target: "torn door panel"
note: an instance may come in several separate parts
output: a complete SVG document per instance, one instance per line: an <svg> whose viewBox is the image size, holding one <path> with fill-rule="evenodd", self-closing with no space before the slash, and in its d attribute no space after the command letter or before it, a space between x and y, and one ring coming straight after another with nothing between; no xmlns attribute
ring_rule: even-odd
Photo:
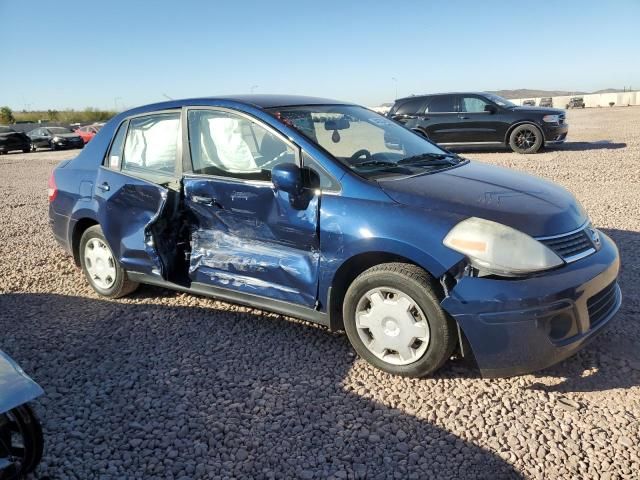
<svg viewBox="0 0 640 480"><path fill-rule="evenodd" d="M319 253L316 249L302 256L299 250L282 245L262 243L256 240L247 242L221 231L213 230L200 230L192 234L191 258L189 272L193 281L219 286L254 294L307 305L315 304L315 292L306 288L310 283L315 283Z"/></svg>
<svg viewBox="0 0 640 480"><path fill-rule="evenodd" d="M185 206L196 217L192 230L189 275L192 281L218 286L308 306L315 305L317 297L317 281L319 258L318 216L319 199L312 195L300 205L292 206L288 193L274 191L273 186L241 183L219 179L211 180L186 178L184 182Z"/></svg>
<svg viewBox="0 0 640 480"><path fill-rule="evenodd" d="M100 169L96 185L109 185L109 189L101 190L96 189L96 198L99 202L98 219L104 234L115 256L126 270L151 275L158 278L162 278L164 271L163 263L158 253L157 244L166 240L152 234L152 227L164 213L169 192L167 188L145 180L127 177L125 182L118 173L105 169ZM172 191L172 195L177 193Z"/></svg>

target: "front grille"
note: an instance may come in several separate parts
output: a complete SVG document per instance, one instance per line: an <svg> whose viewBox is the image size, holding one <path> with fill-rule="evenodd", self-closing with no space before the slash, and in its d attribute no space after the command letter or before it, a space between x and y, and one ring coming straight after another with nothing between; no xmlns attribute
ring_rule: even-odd
<svg viewBox="0 0 640 480"><path fill-rule="evenodd" d="M569 262L574 261L596 251L594 245L585 228L576 232L560 236L540 239L540 241L552 250L565 261Z"/></svg>
<svg viewBox="0 0 640 480"><path fill-rule="evenodd" d="M610 314L615 307L617 302L617 282L614 282L590 298L587 302L587 306L591 329L598 324Z"/></svg>

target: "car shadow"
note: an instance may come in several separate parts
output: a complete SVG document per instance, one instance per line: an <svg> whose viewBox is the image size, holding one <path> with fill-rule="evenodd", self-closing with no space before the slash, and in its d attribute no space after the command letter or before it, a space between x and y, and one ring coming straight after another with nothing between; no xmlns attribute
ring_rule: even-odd
<svg viewBox="0 0 640 480"><path fill-rule="evenodd" d="M619 248L621 259L621 268L618 280L622 294L622 306L618 313L606 330L582 351L557 365L536 373L538 377L557 377L561 381L553 385L537 382L529 386L530 389L558 392L595 392L616 389L626 389L640 385L640 351L637 340L640 336L640 291L637 286L640 275L640 232L611 229L603 229L604 233L613 239Z"/></svg>
<svg viewBox="0 0 640 480"><path fill-rule="evenodd" d="M192 478L232 477L243 478L523 478L515 468L496 454L410 413L402 385L412 383L369 369L373 386L382 384L394 400L384 403L374 400L365 383L349 381L355 357L344 335L328 333L326 329L237 306L219 307L215 301L196 307L166 305L161 297L151 305L144 297L115 301L51 294L13 293L0 295L0 344L47 392L35 403L44 423L46 450L40 474L58 480L72 470L76 475L115 478L123 475L139 478L166 477L167 472ZM436 381L457 375L455 365L436 375Z"/></svg>
<svg viewBox="0 0 640 480"><path fill-rule="evenodd" d="M557 145L545 147L546 150L569 151L580 151L603 150L621 149L627 147L627 144L623 142L612 142L608 140L603 140L599 141L588 142L576 141L572 141Z"/></svg>

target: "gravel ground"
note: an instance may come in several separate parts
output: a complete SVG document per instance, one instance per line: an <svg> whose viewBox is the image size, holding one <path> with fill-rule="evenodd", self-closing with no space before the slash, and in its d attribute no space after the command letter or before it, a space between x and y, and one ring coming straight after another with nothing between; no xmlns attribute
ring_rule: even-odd
<svg viewBox="0 0 640 480"><path fill-rule="evenodd" d="M0 348L12 355L47 391L34 405L44 422L46 452L38 475L53 478L430 478L636 478L640 469L639 433L640 403L640 295L637 288L640 278L640 107L569 111L570 135L567 145L535 156L521 156L504 151L464 153L473 158L526 171L554 180L570 189L588 210L594 223L615 239L622 253L623 306L611 328L587 349L563 363L539 373L508 379L483 380L467 364L451 362L433 378L417 380L396 378L376 370L354 356L345 336L299 321L207 299L145 286L129 298L113 301L100 300L87 286L80 272L56 244L47 225L46 179L54 165L75 152L12 154L0 157Z"/></svg>

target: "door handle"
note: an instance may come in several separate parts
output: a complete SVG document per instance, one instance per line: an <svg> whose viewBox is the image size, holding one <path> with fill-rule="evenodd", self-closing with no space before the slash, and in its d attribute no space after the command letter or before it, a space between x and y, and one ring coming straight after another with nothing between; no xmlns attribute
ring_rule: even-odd
<svg viewBox="0 0 640 480"><path fill-rule="evenodd" d="M459 115L458 118L461 119L469 119L470 117L462 115Z"/></svg>
<svg viewBox="0 0 640 480"><path fill-rule="evenodd" d="M97 185L97 188L105 192L110 190L110 187L108 183L107 182L103 182L102 184Z"/></svg>

